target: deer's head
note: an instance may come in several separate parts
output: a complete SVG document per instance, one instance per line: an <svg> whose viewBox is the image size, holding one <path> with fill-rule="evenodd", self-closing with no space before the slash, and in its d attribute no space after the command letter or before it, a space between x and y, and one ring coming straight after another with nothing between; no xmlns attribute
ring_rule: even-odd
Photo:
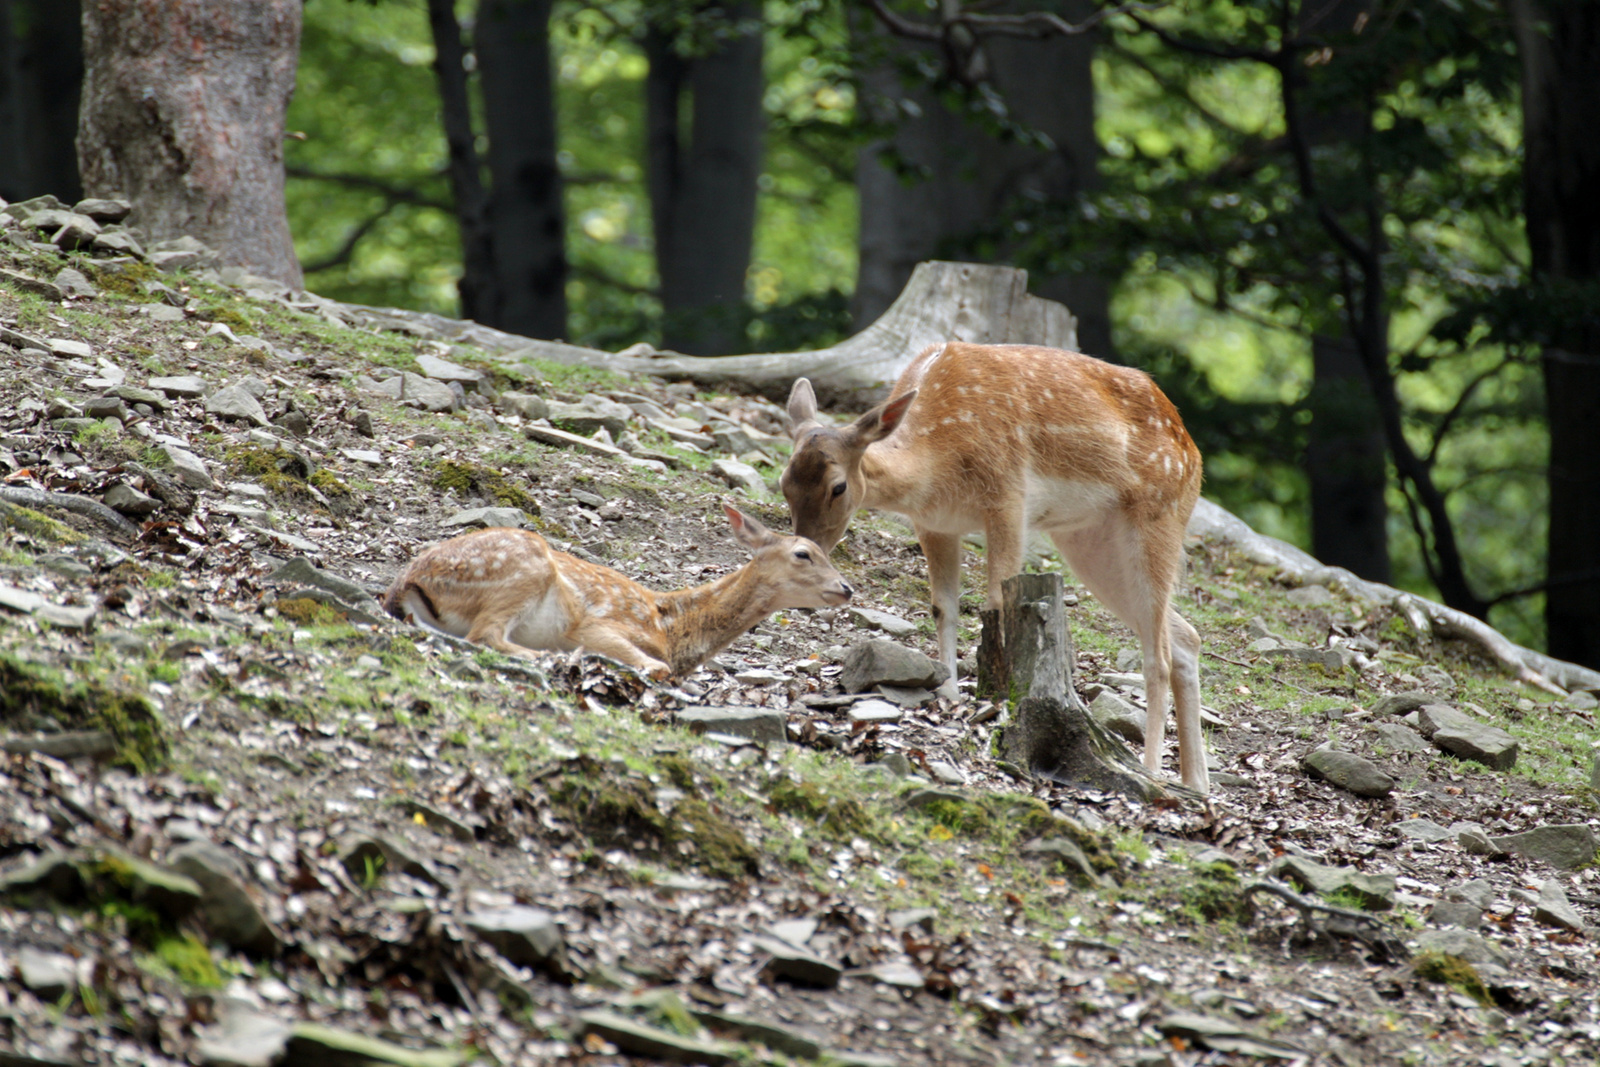
<svg viewBox="0 0 1600 1067"><path fill-rule="evenodd" d="M829 553L842 538L851 519L867 493L860 461L869 446L888 437L899 426L918 391L913 389L878 405L844 428L831 428L818 421L814 390L806 378L795 381L788 404L794 451L780 479L780 487L788 503L796 535L811 539Z"/></svg>

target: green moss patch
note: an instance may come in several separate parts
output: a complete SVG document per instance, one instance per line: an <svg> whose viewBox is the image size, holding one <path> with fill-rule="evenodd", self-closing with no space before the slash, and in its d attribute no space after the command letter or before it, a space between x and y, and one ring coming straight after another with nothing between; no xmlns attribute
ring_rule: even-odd
<svg viewBox="0 0 1600 1067"><path fill-rule="evenodd" d="M1413 961L1413 970L1419 978L1433 983L1446 985L1470 997L1486 1007L1492 1003L1492 998L1483 980L1471 963L1461 957L1437 952L1424 952Z"/></svg>
<svg viewBox="0 0 1600 1067"><path fill-rule="evenodd" d="M504 475L490 467L468 461L455 459L442 459L433 466L432 485L437 489L457 492L465 496L480 495L491 499L504 506L516 507L534 514L538 511L538 503L524 491L516 486Z"/></svg>
<svg viewBox="0 0 1600 1067"><path fill-rule="evenodd" d="M67 683L56 671L0 653L0 720L10 728L24 731L103 730L111 734L118 745L117 762L142 773L160 767L167 760L168 748L159 717L145 697L108 688L97 682Z"/></svg>
<svg viewBox="0 0 1600 1067"><path fill-rule="evenodd" d="M81 542L87 538L70 527L37 511L5 501L0 501L0 525L17 531L35 539L57 544Z"/></svg>
<svg viewBox="0 0 1600 1067"><path fill-rule="evenodd" d="M767 797L775 810L820 823L832 833L842 836L859 836L867 834L871 825L866 808L856 799L842 795L814 782L798 782L783 778L769 792Z"/></svg>
<svg viewBox="0 0 1600 1067"><path fill-rule="evenodd" d="M597 849L624 848L645 854L670 865L691 864L719 877L734 879L752 876L759 872L759 856L736 825L702 797L684 797L664 813L647 784L635 779L618 780L597 773L571 773L552 789L553 802L592 838Z"/></svg>

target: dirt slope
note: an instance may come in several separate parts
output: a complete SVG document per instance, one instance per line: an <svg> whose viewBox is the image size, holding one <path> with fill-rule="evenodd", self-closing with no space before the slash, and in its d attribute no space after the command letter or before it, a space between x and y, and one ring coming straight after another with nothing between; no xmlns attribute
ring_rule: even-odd
<svg viewBox="0 0 1600 1067"><path fill-rule="evenodd" d="M1517 687L1455 646L1431 641L1386 609L1279 582L1276 573L1197 540L1180 608L1201 628L1218 787L1210 801L1143 804L1019 777L991 755L1004 712L966 695L854 725L837 683L844 648L876 633L844 611L776 615L677 688L654 688L597 660L555 656L534 665L440 644L378 614L370 595L463 509L506 506L553 541L663 589L707 580L741 562L715 501L728 494L784 529L782 500L766 490L733 490L709 469L732 450L773 480L784 447L779 411L764 402L526 363L514 370L428 337L354 329L318 302L229 286L201 262L169 275L95 251L61 255L13 222L0 258L0 478L0 727L11 753L0 767L0 1059L6 1063L493 1062L1176 1063L1591 1063L1600 1055L1594 858L1498 838L1550 826L1568 847L1595 826L1593 695L1556 699ZM861 516L836 561L870 606L913 624L902 644L934 651L916 542L892 520ZM1074 618L1079 690L1140 704L1131 636L1086 596ZM1443 753L1416 728L1418 706L1446 706L1512 735L1516 764L1500 771ZM1370 760L1393 779L1386 796L1362 797L1309 774L1301 760L1324 741ZM1348 884L1322 902L1375 914L1373 923L1243 890L1265 876L1300 888L1332 867ZM131 524L49 505L43 492L119 502ZM633 457L550 444L540 411L559 429L624 445ZM749 724L685 730L702 706L750 708ZM735 734L776 718L792 744L748 743ZM975 607L981 557L972 552L966 603Z"/></svg>

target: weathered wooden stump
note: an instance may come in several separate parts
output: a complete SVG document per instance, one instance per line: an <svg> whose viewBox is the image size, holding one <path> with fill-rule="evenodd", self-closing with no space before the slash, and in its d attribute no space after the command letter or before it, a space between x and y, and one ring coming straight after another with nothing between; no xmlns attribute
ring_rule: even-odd
<svg viewBox="0 0 1600 1067"><path fill-rule="evenodd" d="M1008 705L1012 718L1001 734L1000 751L1006 758L1055 781L1147 799L1166 790L1151 778L1131 751L1096 722L1071 686L1073 648L1066 624L1063 584L1060 574L1020 574L1004 582L1002 609L983 612L977 676L979 695Z"/></svg>

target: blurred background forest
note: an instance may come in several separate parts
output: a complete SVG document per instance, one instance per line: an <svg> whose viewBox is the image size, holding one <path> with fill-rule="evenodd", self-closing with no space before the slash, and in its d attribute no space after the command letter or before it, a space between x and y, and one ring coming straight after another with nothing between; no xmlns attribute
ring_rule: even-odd
<svg viewBox="0 0 1600 1067"><path fill-rule="evenodd" d="M704 355L826 347L877 318L923 258L1005 263L1029 270L1032 290L1072 309L1084 352L1148 369L1178 405L1207 460L1206 494L1256 526L1363 576L1435 596L1557 656L1600 666L1600 299L1600 141L1585 126L1600 104L1600 5L1562 0L1197 0L1115 5L1082 0L311 0L269 0L298 22L294 91L284 121L285 210L305 288L335 299L464 315L513 332L616 350L639 342ZM92 194L76 84L116 58L81 48L77 2L0 0L0 197Z"/></svg>

